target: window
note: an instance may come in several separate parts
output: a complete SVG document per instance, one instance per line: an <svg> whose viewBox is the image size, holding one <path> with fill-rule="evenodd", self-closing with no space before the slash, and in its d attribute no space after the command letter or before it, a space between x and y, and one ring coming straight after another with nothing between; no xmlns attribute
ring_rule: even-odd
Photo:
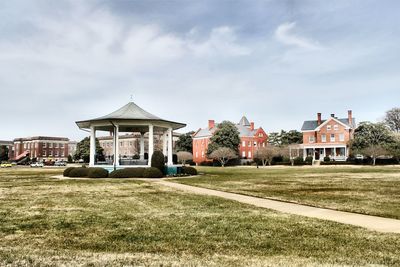
<svg viewBox="0 0 400 267"><path fill-rule="evenodd" d="M264 146L262 147L265 147L265 143L261 144Z"/></svg>
<svg viewBox="0 0 400 267"><path fill-rule="evenodd" d="M52 148L53 147L53 143L49 143L49 146L47 147Z"/></svg>
<svg viewBox="0 0 400 267"><path fill-rule="evenodd" d="M261 133L259 133L259 137L263 137L263 134Z"/></svg>
<svg viewBox="0 0 400 267"><path fill-rule="evenodd" d="M60 144L60 148L64 148L64 144Z"/></svg>
<svg viewBox="0 0 400 267"><path fill-rule="evenodd" d="M198 158L198 152L196 152L196 158Z"/></svg>
<svg viewBox="0 0 400 267"><path fill-rule="evenodd" d="M46 157L46 151L43 151L42 154L43 157Z"/></svg>
<svg viewBox="0 0 400 267"><path fill-rule="evenodd" d="M330 131L331 129L331 125L328 125L327 127L327 131Z"/></svg>
<svg viewBox="0 0 400 267"><path fill-rule="evenodd" d="M257 145L257 142L255 140L254 142L254 147L258 146Z"/></svg>
<svg viewBox="0 0 400 267"><path fill-rule="evenodd" d="M345 134L339 134L339 141L343 142L344 140L345 142L344 138L345 140L344 135Z"/></svg>
<svg viewBox="0 0 400 267"><path fill-rule="evenodd" d="M203 159L205 154L203 150L202 152L202 158L203 156Z"/></svg>
<svg viewBox="0 0 400 267"><path fill-rule="evenodd" d="M50 150L48 154L51 158L52 155L52 151Z"/></svg>
<svg viewBox="0 0 400 267"><path fill-rule="evenodd" d="M252 155L250 150L248 153L248 158L251 158Z"/></svg>
<svg viewBox="0 0 400 267"><path fill-rule="evenodd" d="M326 134L322 134L321 136L321 140L322 142L326 142Z"/></svg>
<svg viewBox="0 0 400 267"><path fill-rule="evenodd" d="M65 155L64 151L62 151L61 154L62 157L66 156Z"/></svg>
<svg viewBox="0 0 400 267"><path fill-rule="evenodd" d="M245 151L242 151L242 157L245 158L246 156L246 155Z"/></svg>
<svg viewBox="0 0 400 267"><path fill-rule="evenodd" d="M246 146L246 142L244 141L242 141L242 147L245 147Z"/></svg>
<svg viewBox="0 0 400 267"><path fill-rule="evenodd" d="M58 151L55 151L55 157L58 157L59 154Z"/></svg>
<svg viewBox="0 0 400 267"><path fill-rule="evenodd" d="M58 148L58 143L55 143L54 146L56 148Z"/></svg>
<svg viewBox="0 0 400 267"><path fill-rule="evenodd" d="M248 141L248 147L251 147L251 143L252 142Z"/></svg>
<svg viewBox="0 0 400 267"><path fill-rule="evenodd" d="M47 143L43 143L42 146L44 148L48 147L47 146Z"/></svg>
<svg viewBox="0 0 400 267"><path fill-rule="evenodd" d="M314 143L315 141L315 137L313 136L309 136L309 143Z"/></svg>
<svg viewBox="0 0 400 267"><path fill-rule="evenodd" d="M337 131L338 131L339 128L338 125L334 125L334 130Z"/></svg>
<svg viewBox="0 0 400 267"><path fill-rule="evenodd" d="M331 134L330 137L330 142L335 142L335 134Z"/></svg>

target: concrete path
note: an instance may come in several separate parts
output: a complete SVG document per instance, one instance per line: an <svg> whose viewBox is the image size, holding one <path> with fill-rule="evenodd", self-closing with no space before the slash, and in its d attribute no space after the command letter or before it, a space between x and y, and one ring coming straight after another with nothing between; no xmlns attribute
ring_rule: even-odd
<svg viewBox="0 0 400 267"><path fill-rule="evenodd" d="M240 194L230 193L209 189L181 184L163 180L153 180L153 182L165 186L198 194L221 197L227 199L264 208L275 210L281 212L326 220L368 228L366 229L387 233L400 233L400 220L367 215L358 214L349 212L344 212L321 208L317 208L304 205L290 203L267 199L242 195Z"/></svg>

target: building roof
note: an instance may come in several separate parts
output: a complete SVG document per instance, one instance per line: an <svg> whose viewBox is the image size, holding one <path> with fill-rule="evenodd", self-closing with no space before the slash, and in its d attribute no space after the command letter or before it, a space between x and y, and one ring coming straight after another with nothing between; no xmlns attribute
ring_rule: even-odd
<svg viewBox="0 0 400 267"><path fill-rule="evenodd" d="M303 125L301 129L303 131L310 131L314 130L319 127L318 122L318 120L311 120L307 121L304 121ZM356 122L355 118L352 119L352 123L350 125L348 122L348 118L343 118L339 119L335 118L336 119L342 123L352 128L355 128L356 124ZM328 120L322 120L321 123L322 124Z"/></svg>
<svg viewBox="0 0 400 267"><path fill-rule="evenodd" d="M242 137L246 137L253 136L256 134L257 130L258 129L250 130L250 124L246 117L244 115L239 122L239 123L235 125L239 132L239 136ZM213 135L213 134L217 129L219 124L215 124L215 127L211 128L212 129L206 128L202 128L200 129L196 132L194 137L208 137Z"/></svg>
<svg viewBox="0 0 400 267"><path fill-rule="evenodd" d="M147 121L157 123L162 123L170 125L173 129L177 129L185 127L187 125L182 123L165 120L150 113L146 111L137 105L133 102L129 102L129 103L125 105L117 110L107 115L100 117L88 120L78 121L76 123L79 128L90 128L91 123L96 122L106 123L109 125L104 127L109 127L115 125L111 122L120 121L125 121L126 128L120 125L121 131L125 130L127 131L138 130L142 130L138 128L133 128L129 126L135 124L132 122L128 123L127 121L143 121Z"/></svg>
<svg viewBox="0 0 400 267"><path fill-rule="evenodd" d="M0 140L0 145L13 145L13 141Z"/></svg>
<svg viewBox="0 0 400 267"><path fill-rule="evenodd" d="M239 122L238 125L246 126L250 126L250 122L249 121L246 117L247 116L243 116Z"/></svg>
<svg viewBox="0 0 400 267"><path fill-rule="evenodd" d="M162 120L162 119L146 111L137 105L133 102L129 102L129 103L117 110L107 115L98 118L92 119L95 120L103 120L117 119L144 120Z"/></svg>
<svg viewBox="0 0 400 267"><path fill-rule="evenodd" d="M31 137L17 138L13 140L14 142L29 141L45 140L58 141L69 141L69 139L65 137L59 137L41 136L33 136L35 137Z"/></svg>

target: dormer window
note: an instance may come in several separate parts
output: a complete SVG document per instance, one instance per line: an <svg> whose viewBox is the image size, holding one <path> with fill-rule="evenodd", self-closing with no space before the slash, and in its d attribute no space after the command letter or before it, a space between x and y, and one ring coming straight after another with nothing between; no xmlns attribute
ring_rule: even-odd
<svg viewBox="0 0 400 267"><path fill-rule="evenodd" d="M331 129L331 125L327 125L327 131L330 131Z"/></svg>
<svg viewBox="0 0 400 267"><path fill-rule="evenodd" d="M339 130L339 126L338 125L334 125L334 130L337 131Z"/></svg>

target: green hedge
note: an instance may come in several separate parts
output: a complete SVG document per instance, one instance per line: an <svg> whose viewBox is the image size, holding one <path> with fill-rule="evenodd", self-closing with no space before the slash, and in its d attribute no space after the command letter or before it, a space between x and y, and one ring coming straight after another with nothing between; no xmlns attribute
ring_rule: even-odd
<svg viewBox="0 0 400 267"><path fill-rule="evenodd" d="M78 168L75 168L71 170L70 171L68 177L87 177L89 172L89 168L80 167L76 167Z"/></svg>
<svg viewBox="0 0 400 267"><path fill-rule="evenodd" d="M99 167L92 167L94 168L89 168L88 177L91 178L107 178L109 175L108 171L106 169Z"/></svg>
<svg viewBox="0 0 400 267"><path fill-rule="evenodd" d="M66 168L63 172L63 176L65 177L69 177L69 172L70 174L71 170L75 169L75 167L70 167Z"/></svg>
<svg viewBox="0 0 400 267"><path fill-rule="evenodd" d="M165 159L164 154L160 151L154 151L154 152L151 158L151 167L153 167L159 169L161 172L162 174L164 171Z"/></svg>
<svg viewBox="0 0 400 267"><path fill-rule="evenodd" d="M143 173L145 169L146 168L140 167L136 168L128 168L116 170L110 173L109 176L111 178L143 178Z"/></svg>
<svg viewBox="0 0 400 267"><path fill-rule="evenodd" d="M196 175L198 174L197 170L193 167L183 166L182 168L182 172L185 174L192 175Z"/></svg>
<svg viewBox="0 0 400 267"><path fill-rule="evenodd" d="M163 177L163 173L157 168L153 167L148 167L150 168L146 168L143 173L143 177L146 178L161 178Z"/></svg>

